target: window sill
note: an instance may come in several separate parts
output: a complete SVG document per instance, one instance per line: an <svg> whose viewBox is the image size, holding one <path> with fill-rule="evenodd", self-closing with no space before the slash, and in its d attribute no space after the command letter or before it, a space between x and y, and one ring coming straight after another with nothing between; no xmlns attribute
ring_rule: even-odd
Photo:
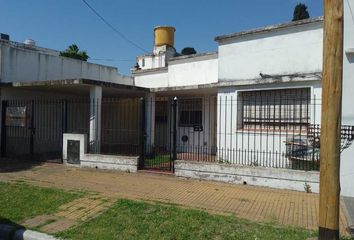
<svg viewBox="0 0 354 240"><path fill-rule="evenodd" d="M306 130L285 130L267 129L238 129L234 132L236 133L243 134L248 134L252 133L259 134L271 134L288 135L299 135L306 136L308 135L308 131Z"/></svg>

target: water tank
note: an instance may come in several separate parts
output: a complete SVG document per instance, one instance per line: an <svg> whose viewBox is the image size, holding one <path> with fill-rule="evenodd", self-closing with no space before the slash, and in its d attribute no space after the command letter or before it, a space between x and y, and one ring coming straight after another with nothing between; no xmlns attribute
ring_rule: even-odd
<svg viewBox="0 0 354 240"><path fill-rule="evenodd" d="M174 34L176 29L174 27L170 26L158 26L154 28L154 35L155 43L155 47L160 46L167 45L173 47L174 47Z"/></svg>
<svg viewBox="0 0 354 240"><path fill-rule="evenodd" d="M9 41L10 40L10 36L8 34L0 33L0 39Z"/></svg>
<svg viewBox="0 0 354 240"><path fill-rule="evenodd" d="M34 40L30 39L26 39L24 42L24 44L28 45L29 46L36 46L36 42Z"/></svg>

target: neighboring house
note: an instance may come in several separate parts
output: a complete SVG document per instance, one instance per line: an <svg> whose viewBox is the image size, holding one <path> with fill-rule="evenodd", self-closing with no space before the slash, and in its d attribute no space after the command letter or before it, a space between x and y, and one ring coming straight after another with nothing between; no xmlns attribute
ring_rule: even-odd
<svg viewBox="0 0 354 240"><path fill-rule="evenodd" d="M101 134L104 139L107 134L97 130L101 128L101 122L106 123L111 117L112 111L106 107L113 104L106 99L118 97L130 98L144 96L148 89L133 86L133 79L118 73L117 68L108 66L100 65L60 56L58 51L37 47L33 41L24 44L10 41L6 39L0 39L0 74L2 109L1 150L3 155L17 157L26 156L46 158L57 158L61 156L62 150L62 135L66 132L87 133L90 137L90 145L93 149L101 141ZM116 126L122 125L119 119L110 124ZM116 101L115 105L122 105L122 101Z"/></svg>
<svg viewBox="0 0 354 240"><path fill-rule="evenodd" d="M319 17L215 37L218 47L217 52L181 56L174 48L174 27L156 26L154 48L151 54L137 57L137 64L132 71L132 78L119 75L115 68L59 57L57 51L1 40L1 66L2 130L1 147L2 153L8 155L25 154L30 148L30 155L46 155L48 148L42 149L45 144L52 146L49 152L59 153L63 151L64 162L73 163L70 138L83 144L77 161L83 166L134 171L138 168L147 170L170 171L179 176L318 192L319 184L319 157L320 139L323 30L323 18ZM345 6L345 43L344 70L342 154L341 171L342 195L354 196L350 183L354 180L354 147L350 147L354 137L354 109L351 105L353 98L350 91L354 89L353 77L354 35L354 25L349 6ZM20 154L16 144L22 141L24 148ZM66 136L62 147L63 133L80 133ZM59 129L56 133L49 129Z"/></svg>

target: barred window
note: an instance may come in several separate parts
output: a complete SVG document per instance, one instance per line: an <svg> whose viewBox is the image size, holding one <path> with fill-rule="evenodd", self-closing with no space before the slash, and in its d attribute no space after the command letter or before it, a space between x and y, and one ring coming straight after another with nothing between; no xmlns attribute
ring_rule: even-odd
<svg viewBox="0 0 354 240"><path fill-rule="evenodd" d="M299 88L297 89L287 89L271 90L253 91L241 92L238 96L238 113L239 118L238 125L238 129L255 130L259 129L282 130L305 130L305 128L310 122L310 88Z"/></svg>
<svg viewBox="0 0 354 240"><path fill-rule="evenodd" d="M179 108L179 125L182 126L190 126L201 125L202 123L202 99L200 98L196 98L192 99L184 99L180 100L178 104Z"/></svg>

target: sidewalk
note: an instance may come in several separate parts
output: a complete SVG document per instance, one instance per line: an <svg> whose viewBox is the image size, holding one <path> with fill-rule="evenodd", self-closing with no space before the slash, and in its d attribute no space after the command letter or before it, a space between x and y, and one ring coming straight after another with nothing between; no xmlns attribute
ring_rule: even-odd
<svg viewBox="0 0 354 240"><path fill-rule="evenodd" d="M145 173L126 173L74 168L70 168L57 164L44 164L21 170L12 171L8 170L0 174L0 181L12 181L21 180L42 186L53 187L74 190L83 190L97 192L101 195L110 199L122 198L164 202L182 205L188 207L206 210L213 213L234 214L238 217L260 222L275 222L279 224L296 226L314 230L318 229L318 194L255 187L244 185L234 185L221 183L182 179L172 176L168 176ZM340 224L341 234L346 234L347 222L341 210Z"/></svg>

